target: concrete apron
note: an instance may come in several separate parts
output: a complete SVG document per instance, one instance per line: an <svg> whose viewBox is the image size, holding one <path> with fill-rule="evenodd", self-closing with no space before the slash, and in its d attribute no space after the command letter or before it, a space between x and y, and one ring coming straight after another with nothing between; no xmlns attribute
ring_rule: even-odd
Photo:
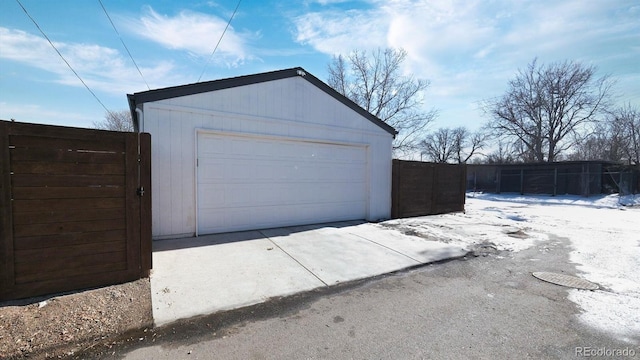
<svg viewBox="0 0 640 360"><path fill-rule="evenodd" d="M154 324L160 326L178 320L238 308L263 302L273 297L285 296L339 283L375 276L414 266L465 255L463 248L404 234L375 224L356 222L332 223L210 235L193 238L158 241L154 242L153 263L151 283Z"/></svg>

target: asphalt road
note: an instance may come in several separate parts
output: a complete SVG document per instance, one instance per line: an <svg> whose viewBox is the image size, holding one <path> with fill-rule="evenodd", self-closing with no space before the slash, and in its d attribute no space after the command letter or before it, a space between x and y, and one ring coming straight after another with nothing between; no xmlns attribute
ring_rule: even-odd
<svg viewBox="0 0 640 360"><path fill-rule="evenodd" d="M547 271L575 275L575 269L568 259L568 240L553 238L521 252L496 252L489 247L479 251L478 256L431 265L340 287L273 301L239 311L206 317L135 335L130 339L114 345L92 349L93 353L78 355L83 358L140 359L470 359L511 359L520 358L543 359L578 359L582 354L597 355L598 350L628 350L640 359L640 348L613 338L582 324L576 316L580 310L567 299L568 288L540 281L530 274L535 271Z"/></svg>

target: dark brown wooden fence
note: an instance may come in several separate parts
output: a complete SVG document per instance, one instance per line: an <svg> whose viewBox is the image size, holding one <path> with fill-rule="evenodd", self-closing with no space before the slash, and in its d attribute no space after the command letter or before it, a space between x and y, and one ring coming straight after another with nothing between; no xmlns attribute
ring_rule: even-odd
<svg viewBox="0 0 640 360"><path fill-rule="evenodd" d="M0 181L0 273L0 300L8 300L132 281L149 275L151 258L150 134L125 133L0 121L0 154L2 173Z"/></svg>
<svg viewBox="0 0 640 360"><path fill-rule="evenodd" d="M466 184L466 165L437 164L413 161L393 160L392 171L392 218L419 216L464 211Z"/></svg>
<svg viewBox="0 0 640 360"><path fill-rule="evenodd" d="M502 193L563 195L567 194L587 196L601 194L617 193L621 194L631 194L640 192L640 168L606 161L566 161L562 162L517 164L478 164L468 165L467 176L467 186L469 190Z"/></svg>

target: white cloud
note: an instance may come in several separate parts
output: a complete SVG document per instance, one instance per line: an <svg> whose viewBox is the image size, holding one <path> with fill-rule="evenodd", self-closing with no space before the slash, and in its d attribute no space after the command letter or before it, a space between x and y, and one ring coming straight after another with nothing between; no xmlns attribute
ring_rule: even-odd
<svg viewBox="0 0 640 360"><path fill-rule="evenodd" d="M618 40L621 34L639 26L633 21L634 7L612 6L606 2L594 2L586 6L583 1L548 1L526 2L498 1L493 2L452 0L448 1L406 0L385 1L370 0L367 7L344 11L328 6L325 10L302 15L293 19L296 29L296 41L310 45L325 54L346 53L355 48L401 47L408 51L410 64L406 64L416 69L427 69L433 74L445 72L457 63L470 63L475 58L501 62L505 55L510 55L509 62L520 62L523 66L535 56L555 55L572 56L572 50L598 39Z"/></svg>
<svg viewBox="0 0 640 360"><path fill-rule="evenodd" d="M73 68L88 85L93 90L98 90L114 94L124 94L128 92L145 90L146 86L132 63L118 51L114 49L93 44L54 42L54 44ZM52 81L65 85L83 87L81 83L49 44L45 38L19 30L0 27L0 37L2 41L2 51L0 51L0 58L11 60L50 72L56 76ZM162 82L172 73L173 65L168 62L161 62L152 67L141 67L142 72L151 84Z"/></svg>
<svg viewBox="0 0 640 360"><path fill-rule="evenodd" d="M418 77L430 79L432 83L427 99L434 106L456 98L458 108L473 107L478 100L501 94L509 79L536 56L542 63L569 59L596 65L604 73L620 74L628 78L639 72L628 65L640 56L640 24L637 20L638 9L633 1L605 2L592 1L586 4L582 0L518 2L507 0L490 1L478 0L369 0L350 10L338 10L329 4L320 10L293 18L296 40L326 54L348 53L354 49L370 49L378 47L402 47L408 52L405 71ZM620 55L613 60L613 54Z"/></svg>
<svg viewBox="0 0 640 360"><path fill-rule="evenodd" d="M379 43L386 35L386 21L381 18L382 12L365 12L354 10L349 11L333 11L318 13L307 13L293 20L297 29L296 39L299 43L308 44L320 52L328 54L345 54L357 48L366 49L386 46Z"/></svg>
<svg viewBox="0 0 640 360"><path fill-rule="evenodd" d="M334 9L302 15L294 19L297 41L313 46L316 50L330 54L347 53L355 48L366 49L381 47L390 47L403 48L408 52L407 71L422 77L433 78L444 74L455 65L456 58L472 58L474 54L487 55L496 46L490 47L496 32L494 26L495 20L478 18L479 7L485 2L471 2L445 1L441 2L400 0L392 1L381 1L375 0L369 2L369 7L344 11L339 11Z"/></svg>
<svg viewBox="0 0 640 360"><path fill-rule="evenodd" d="M196 56L208 56L212 53L229 20L202 13L185 10L174 16L169 16L157 13L149 6L144 14L138 19L130 19L125 21L127 28L141 37L151 40L169 49L178 50L185 50ZM251 38L257 38L258 34L240 33L230 24L216 51L217 57L222 57L228 66L235 66L252 57L247 49L247 45Z"/></svg>

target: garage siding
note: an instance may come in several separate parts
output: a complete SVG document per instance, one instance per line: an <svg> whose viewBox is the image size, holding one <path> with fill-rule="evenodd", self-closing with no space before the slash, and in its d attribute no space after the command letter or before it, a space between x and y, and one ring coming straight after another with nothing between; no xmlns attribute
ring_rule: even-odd
<svg viewBox="0 0 640 360"><path fill-rule="evenodd" d="M370 220L390 218L391 194L391 153L392 135L299 76L279 80L144 103L143 108L144 115L141 130L152 134L152 157L153 239L193 236L196 232L197 205L196 200L196 142L198 130L210 130L291 138L302 140L324 140L341 143L366 144L368 148L366 166L368 185L366 217Z"/></svg>

